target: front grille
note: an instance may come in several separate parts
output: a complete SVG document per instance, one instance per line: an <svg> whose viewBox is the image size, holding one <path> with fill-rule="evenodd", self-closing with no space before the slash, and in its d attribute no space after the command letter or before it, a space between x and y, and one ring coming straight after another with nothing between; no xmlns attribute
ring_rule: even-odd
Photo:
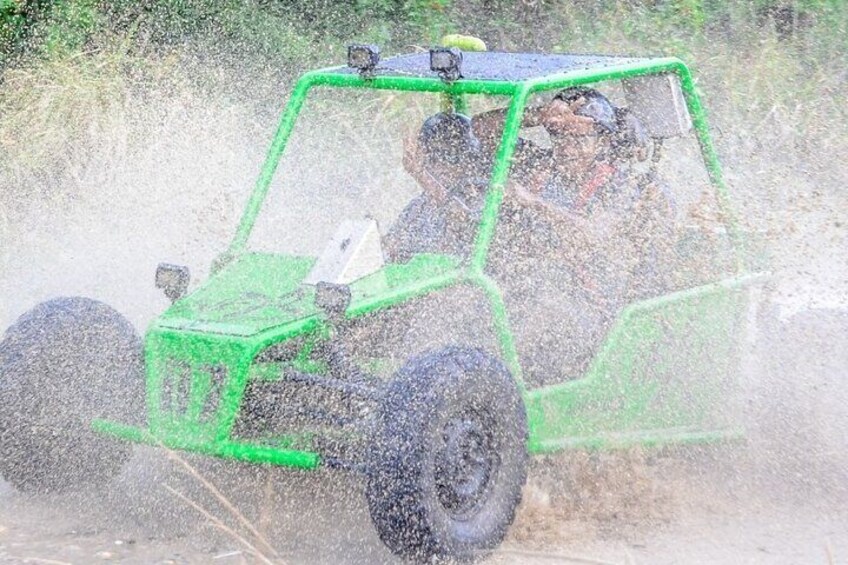
<svg viewBox="0 0 848 565"><path fill-rule="evenodd" d="M218 409L220 400L227 375L227 369L222 365L216 365L206 364L194 366L182 361L169 362L163 378L161 396L161 412L170 414L176 419L203 422L211 422Z"/></svg>

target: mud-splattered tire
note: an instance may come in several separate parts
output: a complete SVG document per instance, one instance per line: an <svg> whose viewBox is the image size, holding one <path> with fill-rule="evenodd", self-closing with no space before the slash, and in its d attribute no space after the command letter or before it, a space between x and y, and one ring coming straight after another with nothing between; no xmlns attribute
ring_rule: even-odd
<svg viewBox="0 0 848 565"><path fill-rule="evenodd" d="M102 484L117 473L130 454L130 446L95 434L90 428L90 421L95 417L118 418L125 422L143 414L143 395L141 343L131 324L112 308L100 302L83 298L59 298L41 304L24 314L7 331L0 345L0 475L20 490L26 492L56 492Z"/></svg>
<svg viewBox="0 0 848 565"><path fill-rule="evenodd" d="M501 542L514 517L526 477L527 454L526 449L527 427L523 401L514 381L500 361L477 349L448 348L413 359L393 379L379 408L368 457L369 474L367 496L371 516L381 539L395 554L417 561L449 560L467 562L482 558Z"/></svg>

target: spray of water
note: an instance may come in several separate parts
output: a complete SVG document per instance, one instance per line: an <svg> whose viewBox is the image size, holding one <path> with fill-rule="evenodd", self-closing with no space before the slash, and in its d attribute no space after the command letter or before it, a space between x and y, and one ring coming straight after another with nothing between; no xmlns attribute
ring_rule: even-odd
<svg viewBox="0 0 848 565"><path fill-rule="evenodd" d="M745 398L741 410L750 435L746 443L694 449L633 450L615 453L569 452L535 461L519 515L498 562L531 562L552 554L565 562L732 562L738 553L765 561L837 561L848 555L845 522L848 388L845 383L848 276L846 223L845 112L838 97L846 79L828 72L824 60L800 46L763 33L760 49L736 52L733 39L695 55L734 200L746 228L764 238L775 280L759 319L760 339L746 345ZM215 64L180 57L180 52L145 57L128 70L119 48L76 59L33 64L7 71L3 82L0 178L0 323L4 328L36 303L57 295L88 295L113 305L141 329L168 303L152 285L154 267L161 260L188 265L199 281L232 235L275 125L271 117L282 102L284 87L264 100L244 100L197 83L197 76L215 72ZM355 477L319 473L314 477L195 459L175 464L143 448L107 495L27 498L0 483L0 559L53 558L59 562L115 557L136 561L225 559L374 562L392 560L371 531L358 494L363 487ZM238 81L260 83L268 77L246 64ZM512 47L526 45L518 34L504 39ZM325 154L303 157L319 168Z"/></svg>

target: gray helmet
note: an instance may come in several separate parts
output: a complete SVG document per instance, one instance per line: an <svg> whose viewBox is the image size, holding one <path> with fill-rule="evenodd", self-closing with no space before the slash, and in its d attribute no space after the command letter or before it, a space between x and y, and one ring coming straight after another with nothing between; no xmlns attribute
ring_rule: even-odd
<svg viewBox="0 0 848 565"><path fill-rule="evenodd" d="M561 91L553 98L570 104L582 98L587 102L582 107L575 111L575 114L593 119L597 132L603 134L610 134L618 131L615 108L609 100L597 90L583 87L571 87Z"/></svg>
<svg viewBox="0 0 848 565"><path fill-rule="evenodd" d="M480 154L480 144L473 132L471 119L461 114L455 113L438 113L427 119L422 126L418 138L419 143L422 148L427 159L437 162L442 161L453 165L465 163L471 164Z"/></svg>

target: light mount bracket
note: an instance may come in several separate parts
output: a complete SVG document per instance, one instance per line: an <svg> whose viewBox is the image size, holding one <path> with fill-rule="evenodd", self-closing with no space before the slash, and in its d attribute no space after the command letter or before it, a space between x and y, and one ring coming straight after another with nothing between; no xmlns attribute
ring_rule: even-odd
<svg viewBox="0 0 848 565"><path fill-rule="evenodd" d="M155 275L155 284L156 288L162 289L167 297L173 303L186 295L190 280L190 273L188 267L166 263L160 263L157 267Z"/></svg>
<svg viewBox="0 0 848 565"><path fill-rule="evenodd" d="M440 78L448 83L462 78L461 68L463 57L462 51L455 47L435 47L430 49L430 69L439 74Z"/></svg>

